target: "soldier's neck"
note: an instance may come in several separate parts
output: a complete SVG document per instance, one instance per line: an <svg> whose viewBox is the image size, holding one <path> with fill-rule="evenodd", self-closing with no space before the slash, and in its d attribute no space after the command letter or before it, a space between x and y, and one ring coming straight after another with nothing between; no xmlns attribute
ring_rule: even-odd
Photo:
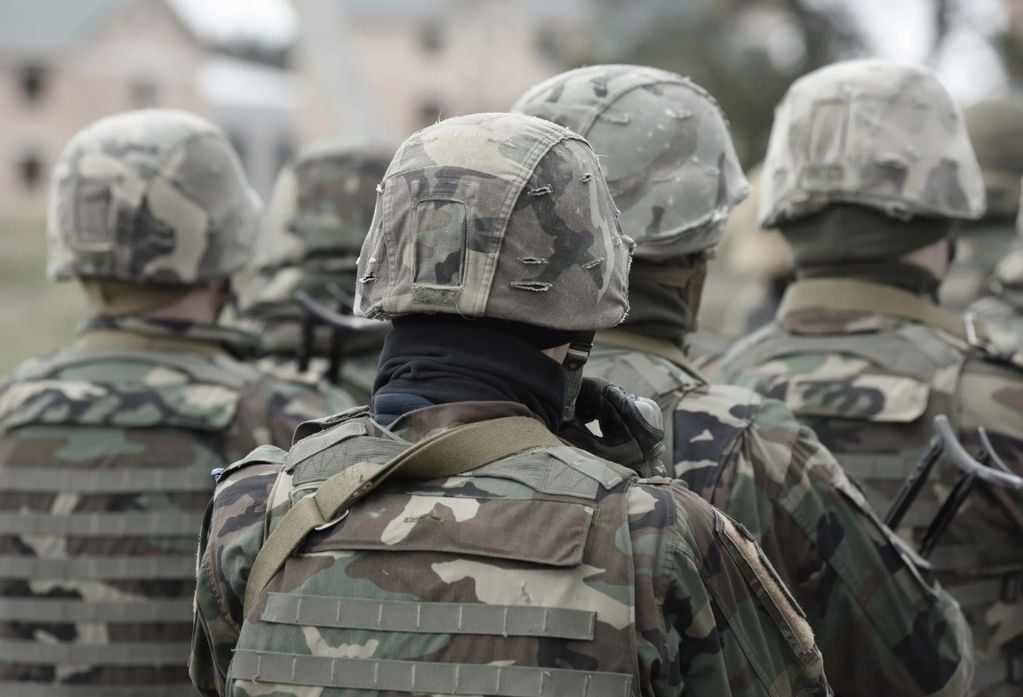
<svg viewBox="0 0 1023 697"><path fill-rule="evenodd" d="M630 284L630 310L625 322L617 329L649 337L667 341L678 346L682 346L685 336L695 330L695 312L690 308L685 289L652 282L638 281L633 279Z"/></svg>
<svg viewBox="0 0 1023 697"><path fill-rule="evenodd" d="M816 279L827 278L852 279L891 286L936 301L940 281L933 275L918 265L902 261L880 262L846 262L839 264L822 264L797 268L797 279Z"/></svg>
<svg viewBox="0 0 1023 697"><path fill-rule="evenodd" d="M143 313L138 314L140 318L161 321L186 322L203 325L211 325L215 323L220 311L224 294L217 288L212 286L201 286L183 295L171 304Z"/></svg>

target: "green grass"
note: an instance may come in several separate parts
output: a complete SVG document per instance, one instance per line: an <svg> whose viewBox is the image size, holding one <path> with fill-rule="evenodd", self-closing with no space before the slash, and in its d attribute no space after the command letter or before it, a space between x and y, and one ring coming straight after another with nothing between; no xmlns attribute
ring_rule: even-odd
<svg viewBox="0 0 1023 697"><path fill-rule="evenodd" d="M24 360L66 345L73 339L77 326L83 318L84 306L77 285L73 283L53 283L45 278L45 259L46 253L43 221L21 222L0 221L0 375L5 375Z"/></svg>

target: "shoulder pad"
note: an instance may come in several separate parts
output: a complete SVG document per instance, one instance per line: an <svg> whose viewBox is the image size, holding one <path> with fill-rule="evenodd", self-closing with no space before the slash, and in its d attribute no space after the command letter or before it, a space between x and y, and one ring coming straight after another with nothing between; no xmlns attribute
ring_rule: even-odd
<svg viewBox="0 0 1023 697"><path fill-rule="evenodd" d="M368 406L363 405L361 406L353 407L341 412L323 417L318 419L314 419L303 422L297 427L294 436L294 443L315 434L316 434L349 420L357 418L370 416L370 410Z"/></svg>
<svg viewBox="0 0 1023 697"><path fill-rule="evenodd" d="M211 474L218 485L233 473L253 464L271 464L283 466L286 458L287 452L275 446L269 445L263 445L256 448L244 457L232 463L225 468L214 469Z"/></svg>

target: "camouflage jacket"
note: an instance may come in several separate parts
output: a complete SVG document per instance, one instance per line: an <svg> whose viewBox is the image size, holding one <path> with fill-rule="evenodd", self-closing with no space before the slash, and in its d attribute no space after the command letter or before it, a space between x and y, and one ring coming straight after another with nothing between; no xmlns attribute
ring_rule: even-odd
<svg viewBox="0 0 1023 697"><path fill-rule="evenodd" d="M677 483L664 480L640 482L629 471L567 446L535 448L444 479L390 479L356 503L347 515L311 535L287 562L245 617L241 616L246 579L265 534L297 495L360 460L384 462L423 437L466 423L508 416L530 416L525 408L509 402L462 402L407 413L387 430L372 422L365 408L302 427L291 454L264 448L234 466L217 487L207 530L202 539L191 676L202 693L224 695L472 694L485 695L811 695L829 695L810 630L744 531Z"/></svg>
<svg viewBox="0 0 1023 697"><path fill-rule="evenodd" d="M920 457L932 433L932 418L941 412L949 416L969 451L977 447L977 427L985 427L1001 457L1017 472L1023 474L1023 371L972 344L963 318L899 289L860 281L799 281L788 290L775 322L735 345L722 362L721 377L785 402L801 421L813 428L852 478L861 484L875 510L887 512L899 488ZM942 582L961 605L973 631L977 665L974 687L983 695L1018 695L1018 687L1007 687L1007 669L1018 674L1023 640L1023 599L1014 591L1023 573L1018 506L1000 492L978 489L969 499L929 560ZM903 521L899 534L916 545L957 475L951 465L937 471ZM861 299L869 299L876 311L854 309Z"/></svg>
<svg viewBox="0 0 1023 697"><path fill-rule="evenodd" d="M194 584L194 540L212 489L210 470L227 465L262 441L288 446L296 423L324 414L323 397L305 384L271 380L230 356L219 346L224 330L190 325L123 320L93 322L75 346L24 364L0 386L0 695L167 696L194 694L185 672Z"/></svg>
<svg viewBox="0 0 1023 697"><path fill-rule="evenodd" d="M999 349L1007 351L1023 351L1023 295L1018 288L1011 291L1005 290L999 294L983 297L970 305L969 311L985 320L992 339Z"/></svg>
<svg viewBox="0 0 1023 697"><path fill-rule="evenodd" d="M969 682L972 666L969 631L954 601L921 570L919 560L880 522L857 488L852 486L837 463L808 428L802 427L782 404L740 387L709 384L664 346L650 345L655 352L641 350L618 331L597 334L597 343L585 370L587 375L605 378L636 394L654 399L662 408L666 434L666 465L695 492L747 527L805 611L823 655L828 678L836 693L845 697L887 695L963 695Z"/></svg>
<svg viewBox="0 0 1023 697"><path fill-rule="evenodd" d="M955 258L941 285L939 295L941 305L962 311L975 301L986 295L999 263L1018 242L1014 219L1003 220L984 220L966 224L957 239Z"/></svg>

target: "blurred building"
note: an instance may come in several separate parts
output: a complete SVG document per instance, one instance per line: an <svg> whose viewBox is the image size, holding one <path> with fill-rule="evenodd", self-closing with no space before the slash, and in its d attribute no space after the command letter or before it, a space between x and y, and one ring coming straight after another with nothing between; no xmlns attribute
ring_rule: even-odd
<svg viewBox="0 0 1023 697"><path fill-rule="evenodd" d="M0 145L0 215L7 219L39 218L44 203L50 167L69 137L84 125L113 111L150 106L172 105L202 113L206 111L196 88L194 76L205 58L204 47L165 2L113 0L30 0L0 3Z"/></svg>
<svg viewBox="0 0 1023 697"><path fill-rule="evenodd" d="M588 0L295 0L301 26L296 66L305 81L300 133L308 140L343 131L398 142L417 129L448 116L485 111L505 111L528 86L581 62L589 52L590 33Z"/></svg>

